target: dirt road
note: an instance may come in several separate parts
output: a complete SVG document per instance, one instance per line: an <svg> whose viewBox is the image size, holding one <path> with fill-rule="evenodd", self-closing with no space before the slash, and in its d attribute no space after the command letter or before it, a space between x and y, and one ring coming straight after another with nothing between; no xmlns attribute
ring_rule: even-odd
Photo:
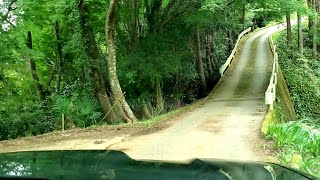
<svg viewBox="0 0 320 180"><path fill-rule="evenodd" d="M219 86L207 99L203 105L191 111L167 121L161 130L157 130L153 133L136 133L141 128L113 127L105 129L98 129L73 131L61 134L57 133L36 137L0 142L0 151L45 150L68 149L110 149L123 151L133 158L138 159L169 160L183 160L195 158L215 158L222 159L264 161L269 160L270 151L260 133L260 128L265 115L266 107L264 103L264 93L268 85L269 79L271 73L272 57L270 49L268 45L268 36L278 29L274 27L260 31L249 37L244 41L233 65L226 73Z"/></svg>

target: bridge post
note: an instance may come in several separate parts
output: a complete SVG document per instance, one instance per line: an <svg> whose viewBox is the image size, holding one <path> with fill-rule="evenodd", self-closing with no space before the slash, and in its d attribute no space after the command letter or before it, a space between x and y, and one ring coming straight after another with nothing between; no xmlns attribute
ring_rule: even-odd
<svg viewBox="0 0 320 180"><path fill-rule="evenodd" d="M273 101L271 102L275 102L276 98L276 84L273 84L272 91Z"/></svg>

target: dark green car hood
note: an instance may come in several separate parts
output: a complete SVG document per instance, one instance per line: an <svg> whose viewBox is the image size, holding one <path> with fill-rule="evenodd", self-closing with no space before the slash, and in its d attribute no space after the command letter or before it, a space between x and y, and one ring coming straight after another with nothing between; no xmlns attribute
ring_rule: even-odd
<svg viewBox="0 0 320 180"><path fill-rule="evenodd" d="M196 159L188 163L158 162L146 162L133 160L124 153L116 151L41 151L39 152L24 152L0 154L0 177L13 177L55 179L121 179L163 179L167 180L172 179L179 179L183 180L194 179L216 179L227 180L231 179L242 180L249 180L253 179L262 180L294 180L317 179L313 177L302 173L295 170L270 163L244 162L226 162L218 160L202 160Z"/></svg>

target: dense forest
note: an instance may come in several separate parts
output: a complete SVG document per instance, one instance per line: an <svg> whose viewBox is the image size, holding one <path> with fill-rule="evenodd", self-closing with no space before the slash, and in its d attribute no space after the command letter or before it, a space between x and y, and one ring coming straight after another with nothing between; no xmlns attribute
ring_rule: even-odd
<svg viewBox="0 0 320 180"><path fill-rule="evenodd" d="M317 58L317 23L318 1L289 0L199 0L129 0L125 1L109 0L59 0L55 1L43 0L1 0L0 5L0 19L2 27L0 31L0 122L0 140L40 134L61 128L62 120L66 128L87 127L96 124L108 124L129 123L150 118L193 102L207 95L220 77L218 70L228 57L240 32L249 27L262 27L272 21L281 21L283 16L287 16L288 30L288 46L293 46L290 22L290 15L298 11L298 20L303 16L309 16L309 36L303 38L312 46L313 58ZM299 40L299 46L302 54L303 41Z"/></svg>

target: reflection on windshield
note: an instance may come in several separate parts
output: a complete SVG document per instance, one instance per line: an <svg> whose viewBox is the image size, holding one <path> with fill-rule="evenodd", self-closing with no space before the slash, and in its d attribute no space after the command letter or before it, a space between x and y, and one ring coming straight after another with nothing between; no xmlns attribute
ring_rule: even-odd
<svg viewBox="0 0 320 180"><path fill-rule="evenodd" d="M0 155L0 176L24 176L39 177L53 179L167 179L216 179L220 180L245 179L273 180L275 179L290 180L295 179L300 180L308 179L307 177L293 172L279 166L253 163L234 163L204 160L195 160L189 163L182 164L162 162L147 162L135 161L131 159L124 153L116 151L55 151L51 152L34 152L14 153L4 154Z"/></svg>

